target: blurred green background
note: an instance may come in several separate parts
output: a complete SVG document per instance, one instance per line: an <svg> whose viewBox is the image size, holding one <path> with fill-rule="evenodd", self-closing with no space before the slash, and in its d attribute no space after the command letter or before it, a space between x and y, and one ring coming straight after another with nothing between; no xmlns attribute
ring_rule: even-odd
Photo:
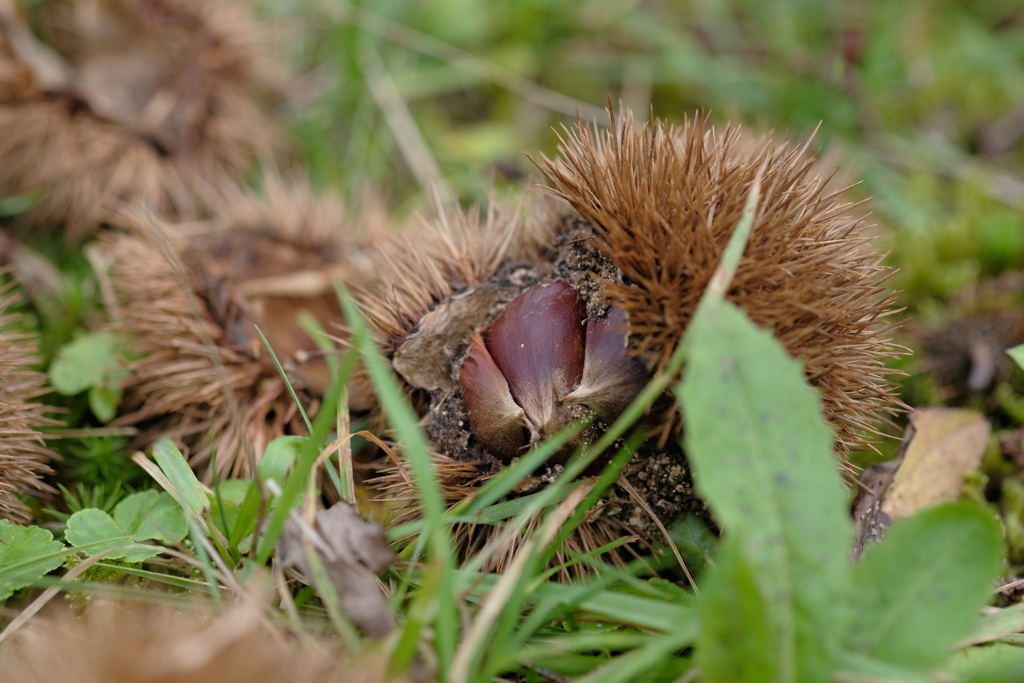
<svg viewBox="0 0 1024 683"><path fill-rule="evenodd" d="M286 112L315 182L341 187L353 198L368 186L384 188L400 213L417 205L430 182L447 186L463 201L483 200L490 186L511 187L533 173L523 151L552 153L558 141L552 128L572 121L577 106L584 118L599 116L609 97L639 112L677 121L697 111L711 111L712 120L745 123L756 132L805 138L821 123L817 141L851 178L864 181L855 192L870 199L874 222L884 227L882 245L899 271L896 281L910 307L952 295L982 278L1020 265L1024 257L1024 182L1021 178L1024 120L1024 6L1007 0L913 0L909 2L801 0L700 0L672 2L530 0L502 3L455 0L278 3L260 0L297 69Z"/></svg>

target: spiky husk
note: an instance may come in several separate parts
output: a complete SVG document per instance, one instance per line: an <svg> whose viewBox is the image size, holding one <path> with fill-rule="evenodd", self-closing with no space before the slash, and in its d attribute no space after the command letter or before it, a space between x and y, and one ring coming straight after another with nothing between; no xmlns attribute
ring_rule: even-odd
<svg viewBox="0 0 1024 683"><path fill-rule="evenodd" d="M255 608L239 605L218 614L197 605L180 607L102 602L90 606L82 617L70 613L48 618L36 617L0 648L0 679L22 683L52 683L58 681L75 681L79 683L134 683L141 680L163 683L249 683L253 681L300 683L354 681L365 683L389 680L386 674L387 657L370 655L347 656L327 639L306 636L302 641L268 622Z"/></svg>
<svg viewBox="0 0 1024 683"><path fill-rule="evenodd" d="M756 223L728 294L760 327L770 329L791 355L803 361L809 381L821 391L825 413L834 427L838 450L849 452L870 445L880 416L899 407L884 361L900 353L889 337L892 327L887 318L894 299L883 292L882 283L889 271L864 237L864 219L855 215L859 206L842 200L844 189L827 191L827 180L812 173L813 159L804 148L786 143L739 144L735 128L716 130L703 119L687 120L680 128L658 121L639 130L628 113L606 130L580 122L566 134L557 160L546 159L541 166L557 195L567 200L596 231L595 245L621 270L621 280L606 282L604 294L629 314L631 352L656 372L662 370L682 337L741 214L757 169L765 167Z"/></svg>
<svg viewBox="0 0 1024 683"><path fill-rule="evenodd" d="M29 509L17 494L39 495L54 491L41 480L43 475L53 473L47 463L55 455L47 449L39 428L58 423L46 416L46 407L33 401L47 391L45 374L29 369L38 362L35 335L14 331L0 331L0 518L6 518L16 522L27 523L30 519ZM10 330L18 315L7 310L17 301L18 295L12 291L12 284L0 287L0 330Z"/></svg>
<svg viewBox="0 0 1024 683"><path fill-rule="evenodd" d="M143 201L159 213L187 221L208 214L253 167L254 160L278 154L283 147L279 127L259 103L283 89L284 77L267 50L268 32L253 21L245 7L230 0L166 0L158 3L135 0L49 0L39 9L38 26L50 45L36 42L19 16L0 16L0 182L0 196L40 191L39 203L23 217L25 226L63 225L69 239L79 239L109 217L109 210L121 201Z"/></svg>
<svg viewBox="0 0 1024 683"><path fill-rule="evenodd" d="M576 221L565 204L532 195L514 210L493 201L484 217L477 210L451 210L410 234L397 234L372 253L376 265L372 282L354 288L357 303L376 329L379 341L390 358L411 333L422 329L423 316L454 296L496 279L527 284L538 278L552 278L557 274L552 242ZM569 538L554 560L558 565L568 561L571 553L586 553L628 536L649 549L659 541L646 511L627 491L616 485ZM494 457L469 446L458 414L448 418L454 428L428 429L434 442L433 458L445 502L451 506L469 496L502 468ZM483 551L482 571L501 571L529 537L527 533L502 536L500 527L462 523L454 530L460 554L464 557ZM409 471L397 454L378 465L378 477L368 482L381 492L380 501L396 509L395 524L419 515L418 496ZM458 328L463 323L480 328L495 310L466 311L467 321L459 321L440 354L457 368L466 347L467 332ZM517 495L536 490L561 470L557 466L521 484ZM409 397L421 413L431 410L431 398L416 387L404 384ZM631 465L624 475L643 493L654 489L656 476L650 479L651 488L634 477L639 468ZM605 558L617 563L638 553L629 543ZM588 573L586 565L572 564L559 572L566 579ZM671 477L685 480L688 474L681 470ZM539 516L528 524L530 530L540 523ZM678 463L665 462L665 467L679 467ZM434 407L445 413L449 409L443 405Z"/></svg>
<svg viewBox="0 0 1024 683"><path fill-rule="evenodd" d="M945 404L975 404L980 399L986 401L988 409L994 409L999 400L1000 388L1012 375L1015 364L1005 350L1024 343L1024 273L1010 271L963 289L947 301L943 319L926 321L918 319L910 321L900 332L912 347L922 349L921 361L930 369L939 396Z"/></svg>
<svg viewBox="0 0 1024 683"><path fill-rule="evenodd" d="M923 345L926 361L932 372L942 399L950 403L965 403L973 395L983 394L1010 378L1015 364L1004 351L1024 342L1024 316L1015 311L996 311L983 314L959 317L940 329L924 334Z"/></svg>
<svg viewBox="0 0 1024 683"><path fill-rule="evenodd" d="M828 180L812 173L813 160L803 148L766 142L755 145L732 129L716 130L700 119L675 128L659 123L638 131L628 114L607 132L581 124L570 133L559 160L544 164L555 193L573 205L535 202L516 220L491 214L485 223L460 213L437 222L414 239L401 238L382 253L378 287L362 290L358 301L376 328L431 436L442 489L451 504L467 496L502 467L461 427L464 415L441 392L411 381L407 341L422 333L428 311L436 318L436 311L481 283L508 282L512 273L528 273L523 282L560 278L570 283L594 321L612 302L628 314L630 354L644 361L653 373L661 371L678 343L739 219L753 178L762 165L767 169L755 228L729 295L761 326L772 330L791 354L805 362L808 379L821 390L840 454L871 442L877 418L900 407L885 376L884 360L900 352L889 340L887 314L892 300L881 288L887 272L863 235L864 221L848 217L858 208L825 188ZM586 552L627 534L655 542L661 535L650 519L652 510L660 517L703 512L693 493L685 458L674 448L678 409L662 405L661 444L635 456L625 475L570 541L572 549ZM486 328L495 317L495 309L469 311L474 320L457 324L439 356L458 391L457 370L466 351L469 333ZM402 462L391 459L381 472L385 498L409 515L417 514L414 488ZM462 552L471 554L499 536L500 529L468 525L458 531ZM517 535L487 557L487 568L499 570L523 538ZM444 430L431 427L446 418Z"/></svg>
<svg viewBox="0 0 1024 683"><path fill-rule="evenodd" d="M192 466L210 478L210 453L215 453L219 477L252 477L256 458L273 438L290 433L304 433L301 417L254 326L261 327L307 409L331 382L327 365L312 339L299 327L297 315L308 310L326 330L342 319L333 283L359 270L362 230L346 217L341 201L330 195L314 196L303 183L286 184L269 178L264 198L236 196L217 223L171 225L139 210L122 213L117 221L127 232L105 236L114 298L114 327L132 339L130 349L141 357L130 364L132 375L126 387L121 415L114 424L138 424L143 428L136 445L144 445L167 435L187 449Z"/></svg>
<svg viewBox="0 0 1024 683"><path fill-rule="evenodd" d="M392 353L396 344L404 340L424 315L438 303L447 299L457 290L488 281L504 264L522 261L536 267L544 267L543 253L549 246L555 232L553 211L539 203L510 209L493 204L483 216L477 209L441 211L437 219L423 219L420 226L388 236L372 253L373 277L353 285L357 302L376 329L387 353ZM551 214L538 219L546 211Z"/></svg>

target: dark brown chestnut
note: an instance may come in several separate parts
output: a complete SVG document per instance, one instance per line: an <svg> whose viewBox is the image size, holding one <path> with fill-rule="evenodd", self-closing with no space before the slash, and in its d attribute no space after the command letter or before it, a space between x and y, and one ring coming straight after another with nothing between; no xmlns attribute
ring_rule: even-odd
<svg viewBox="0 0 1024 683"><path fill-rule="evenodd" d="M481 442L496 455L507 460L516 456L529 441L526 432L528 421L523 410L514 400L505 378L488 351L480 334L474 332L470 337L470 346L460 372L464 398L472 431Z"/></svg>
<svg viewBox="0 0 1024 683"><path fill-rule="evenodd" d="M560 401L579 385L583 373L585 337L584 309L576 294L568 284L561 280L548 284L531 287L514 300L496 320L486 335L486 345L495 363L507 381L512 395L525 412L531 432L531 441L553 434L571 421L570 411Z"/></svg>

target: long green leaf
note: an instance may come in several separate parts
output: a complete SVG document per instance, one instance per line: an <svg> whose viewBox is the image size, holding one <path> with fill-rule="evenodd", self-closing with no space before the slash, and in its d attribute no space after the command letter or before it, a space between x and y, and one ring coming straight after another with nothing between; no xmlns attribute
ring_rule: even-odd
<svg viewBox="0 0 1024 683"><path fill-rule="evenodd" d="M275 352L259 326L254 326L259 336L270 356L295 405L304 421L309 433L313 433L313 426L294 388L278 358Z"/></svg>
<svg viewBox="0 0 1024 683"><path fill-rule="evenodd" d="M693 467L696 486L733 542L736 579L749 570L763 608L748 615L764 621L745 627L771 639L773 671L758 674L746 669L741 679L730 669L733 659L759 656L759 641L729 640L724 627L732 616L709 607L702 610L705 626L697 656L706 681L823 681L831 671L840 646L846 616L850 570L847 552L853 529L844 511L846 497L832 452L832 435L822 416L820 399L807 383L801 363L791 358L769 332L758 329L739 308L724 299L753 226L760 186L760 171L752 186L745 210L692 320L683 343L687 365L684 381L676 389L684 414L685 449Z"/></svg>
<svg viewBox="0 0 1024 683"><path fill-rule="evenodd" d="M935 679L931 676L925 673L867 657L863 655L845 652L840 655L837 671L831 679L837 683L934 683Z"/></svg>
<svg viewBox="0 0 1024 683"><path fill-rule="evenodd" d="M689 639L686 633L676 632L671 634L649 639L646 644L627 654L615 657L608 663L598 668L588 675L575 679L580 683L624 683L634 680L643 674L664 669L671 661L671 655L685 646ZM680 669L689 669L689 662L682 660ZM676 670L676 674L682 673Z"/></svg>
<svg viewBox="0 0 1024 683"><path fill-rule="evenodd" d="M404 458L409 461L420 498L424 516L431 528L432 543L436 545L435 550L451 554L451 544L442 518L445 512L445 506L430 454L429 442L419 426L419 420L404 394L387 360L369 339L365 320L347 295L343 291L340 295L348 323L363 340L358 347L375 390L391 425L398 436Z"/></svg>
<svg viewBox="0 0 1024 683"><path fill-rule="evenodd" d="M613 622L666 633L693 628L697 622L696 610L689 606L676 604L665 600L649 598L601 589L595 590L589 584L565 584L550 582L542 582L531 591L527 600L528 604L536 604L549 599L554 604L574 604L581 610ZM484 595L492 589L496 580L497 575L484 575L473 572L458 571L458 590L473 595ZM695 629L691 636L697 635Z"/></svg>
<svg viewBox="0 0 1024 683"><path fill-rule="evenodd" d="M686 451L694 469L695 484L727 534L735 536L745 561L756 574L758 589L767 606L764 614L779 667L775 677L757 680L800 681L822 680L831 669L842 636L849 584L848 549L853 530L845 512L846 495L833 454L831 433L822 416L819 398L806 382L801 364L789 356L769 332L759 330L735 305L723 302L702 308L691 323L687 339L688 361L685 379L677 393L683 407ZM708 620L720 616L706 612Z"/></svg>
<svg viewBox="0 0 1024 683"><path fill-rule="evenodd" d="M264 564L268 561L276 542L283 530L289 514L294 504L298 501L304 490L312 468L320 452L320 448L333 423L338 402L356 360L355 351L350 351L345 357L328 393L325 397L313 424L313 429L308 438L302 443L301 452L293 467L291 475L287 478L280 496L270 515L265 532L258 540L257 564ZM353 337L353 343L356 347L365 336L357 332Z"/></svg>
<svg viewBox="0 0 1024 683"><path fill-rule="evenodd" d="M511 465L503 469L496 475L483 484L474 496L464 504L457 504L449 512L450 516L468 512L483 511L483 515L493 514L498 505L492 505L513 490L516 485L529 476L555 453L559 452L562 447L589 425L591 421L585 420L572 423L551 438L545 440ZM494 517L495 520L507 517ZM507 515L512 517L515 513Z"/></svg>

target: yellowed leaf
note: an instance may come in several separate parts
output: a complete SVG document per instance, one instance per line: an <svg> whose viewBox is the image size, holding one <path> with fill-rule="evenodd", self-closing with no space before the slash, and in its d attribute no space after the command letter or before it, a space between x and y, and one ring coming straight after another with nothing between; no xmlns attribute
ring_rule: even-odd
<svg viewBox="0 0 1024 683"><path fill-rule="evenodd" d="M902 462L882 501L882 511L892 519L910 516L921 510L959 498L965 474L979 466L990 436L991 427L982 414L976 411L963 409L926 409L915 412L911 417L914 435L908 446Z"/></svg>

